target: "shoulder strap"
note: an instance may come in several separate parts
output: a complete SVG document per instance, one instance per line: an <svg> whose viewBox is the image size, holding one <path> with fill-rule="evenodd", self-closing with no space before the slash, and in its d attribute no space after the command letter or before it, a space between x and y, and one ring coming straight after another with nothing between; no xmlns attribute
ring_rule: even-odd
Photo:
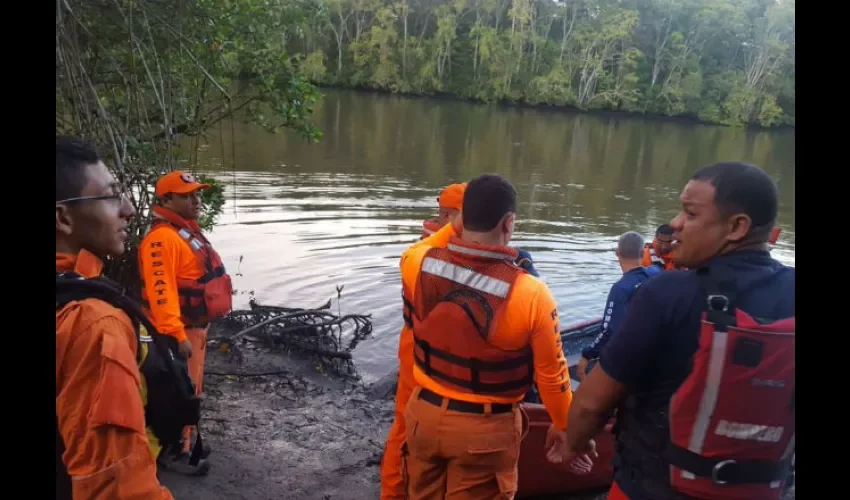
<svg viewBox="0 0 850 500"><path fill-rule="evenodd" d="M696 270L696 275L699 281L700 289L700 296L705 298L704 306L707 320L715 324L716 329L722 331L731 326L736 326L737 322L735 312L735 305L737 297L737 291L731 279L724 279L719 276L708 267L703 267Z"/></svg>
<svg viewBox="0 0 850 500"><path fill-rule="evenodd" d="M725 276L712 270L708 267L702 267L695 270L700 285L701 297L705 297L705 310L708 320L716 324L717 328L722 330L728 327L737 325L736 311L738 298L773 278L772 274L756 280L744 289L740 289L736 286L733 275ZM770 322L775 320L761 318L754 318L761 322Z"/></svg>
<svg viewBox="0 0 850 500"><path fill-rule="evenodd" d="M155 341L163 336L159 333L138 304L126 295L124 290L117 283L104 277L86 279L74 273L57 274L56 281L56 293L57 311L72 301L88 299L96 299L101 300L125 312L134 324L137 341L140 347L141 341L138 325L143 325L151 337ZM136 354L141 355L141 351L139 347Z"/></svg>
<svg viewBox="0 0 850 500"><path fill-rule="evenodd" d="M167 224L176 230L182 239L187 243L194 254L203 260L203 265L208 273L215 271L212 267L212 259L210 251L211 245L204 235L199 231L195 231L191 229L182 227L172 222L159 219L159 223ZM192 245L192 240L200 242L202 246L199 249ZM182 235L182 231L189 235L188 239Z"/></svg>

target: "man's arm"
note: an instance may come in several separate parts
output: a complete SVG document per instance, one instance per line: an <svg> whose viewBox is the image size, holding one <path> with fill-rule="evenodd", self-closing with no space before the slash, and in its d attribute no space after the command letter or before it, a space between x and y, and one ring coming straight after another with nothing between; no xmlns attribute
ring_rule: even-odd
<svg viewBox="0 0 850 500"><path fill-rule="evenodd" d="M151 233L143 242L143 247L139 249L141 264L141 273L154 323L160 333L170 335L176 338L178 344L185 342L187 338L184 325L181 318L176 272L179 265L179 254L181 241L175 232L167 230L159 230Z"/></svg>
<svg viewBox="0 0 850 500"><path fill-rule="evenodd" d="M606 423L621 400L625 397L628 387L640 379L654 360L654 354L659 347L663 326L664 310L647 287L643 286L636 291L620 329L611 338L601 352L599 367L590 372L577 392L569 413L567 429L567 440L568 448L573 451L584 450L588 442Z"/></svg>
<svg viewBox="0 0 850 500"><path fill-rule="evenodd" d="M602 349L607 343L613 332L617 330L625 314L628 298L626 293L618 283L615 283L610 290L607 298L603 317L602 330L590 345L582 352L582 356L588 360L598 358Z"/></svg>
<svg viewBox="0 0 850 500"><path fill-rule="evenodd" d="M144 410L139 390L140 379L135 354L129 345L136 342L135 335L126 324L113 317L107 316L94 322L87 332L80 332L65 354L66 366L85 364L98 367L91 370L68 369L61 389L64 409L81 404L89 406L82 411L64 411L59 415L60 433L67 446L67 470L72 479L73 494L75 498L147 498L161 500L173 498L169 490L160 485L156 475L156 464L149 448L145 426Z"/></svg>
<svg viewBox="0 0 850 500"><path fill-rule="evenodd" d="M535 303L531 310L533 315L532 320L534 328L529 339L533 354L535 378L539 393L553 423L558 430L564 430L566 423L566 418L573 396L567 366L567 362L564 356L561 341L557 305L549 289L542 283L533 299Z"/></svg>

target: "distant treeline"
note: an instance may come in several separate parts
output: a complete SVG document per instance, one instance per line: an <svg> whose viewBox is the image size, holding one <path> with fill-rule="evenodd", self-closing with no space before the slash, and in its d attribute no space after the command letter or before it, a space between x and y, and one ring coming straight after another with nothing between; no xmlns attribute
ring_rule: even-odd
<svg viewBox="0 0 850 500"><path fill-rule="evenodd" d="M301 56L300 71L317 84L418 94L445 93L485 102L504 101L571 106L585 110L613 110L674 116L692 116L704 121L730 125L793 126L795 114L795 6L793 0L299 0L287 6L292 31L282 34L288 51Z"/></svg>

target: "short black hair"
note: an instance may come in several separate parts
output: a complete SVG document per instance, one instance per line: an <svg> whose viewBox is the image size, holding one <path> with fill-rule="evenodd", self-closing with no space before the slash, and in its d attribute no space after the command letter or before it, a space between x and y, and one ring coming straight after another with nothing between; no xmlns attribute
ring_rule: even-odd
<svg viewBox="0 0 850 500"><path fill-rule="evenodd" d="M99 162L101 158L93 145L79 138L64 136L56 136L56 202L67 199L79 197L86 183L86 178L83 172L86 167Z"/></svg>
<svg viewBox="0 0 850 500"><path fill-rule="evenodd" d="M476 232L484 232L493 230L505 215L516 210L516 190L508 180L496 174L484 174L469 181L464 193L462 209L462 219L464 228Z"/></svg>
<svg viewBox="0 0 850 500"><path fill-rule="evenodd" d="M657 228L656 232L656 236L663 235L668 235L672 236L674 232L672 226L668 224L662 224Z"/></svg>
<svg viewBox="0 0 850 500"><path fill-rule="evenodd" d="M744 213L750 217L754 229L770 230L775 223L778 211L778 192L776 184L762 169L754 165L740 162L721 162L698 170L691 179L709 182L715 187L715 203L722 217L727 217L737 213Z"/></svg>

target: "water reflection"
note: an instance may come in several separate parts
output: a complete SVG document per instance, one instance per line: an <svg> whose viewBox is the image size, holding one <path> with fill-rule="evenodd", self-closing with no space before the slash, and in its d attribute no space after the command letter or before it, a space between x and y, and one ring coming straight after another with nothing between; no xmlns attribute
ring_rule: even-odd
<svg viewBox="0 0 850 500"><path fill-rule="evenodd" d="M260 302L301 306L317 306L336 294L335 285L343 285L342 311L373 313L375 338L361 344L355 355L366 377L380 376L393 365L401 319L398 255L418 237L421 220L433 214L440 187L490 171L507 176L517 187L520 202L515 243L531 252L537 268L556 296L564 323L597 317L611 283L620 275L612 249L618 235L630 228L651 235L656 227L676 214L678 193L695 168L721 160L740 159L762 165L780 185L782 238L775 253L781 261L794 265L794 132L755 132L738 129L472 105L461 103L331 91L315 112L315 120L326 136L319 145L308 145L293 135L272 135L238 123L231 132L229 123L198 157L202 169L216 173L227 186L228 203L220 224L211 237L232 269L241 271L233 280L240 291L236 306L244 306L252 289Z"/></svg>

